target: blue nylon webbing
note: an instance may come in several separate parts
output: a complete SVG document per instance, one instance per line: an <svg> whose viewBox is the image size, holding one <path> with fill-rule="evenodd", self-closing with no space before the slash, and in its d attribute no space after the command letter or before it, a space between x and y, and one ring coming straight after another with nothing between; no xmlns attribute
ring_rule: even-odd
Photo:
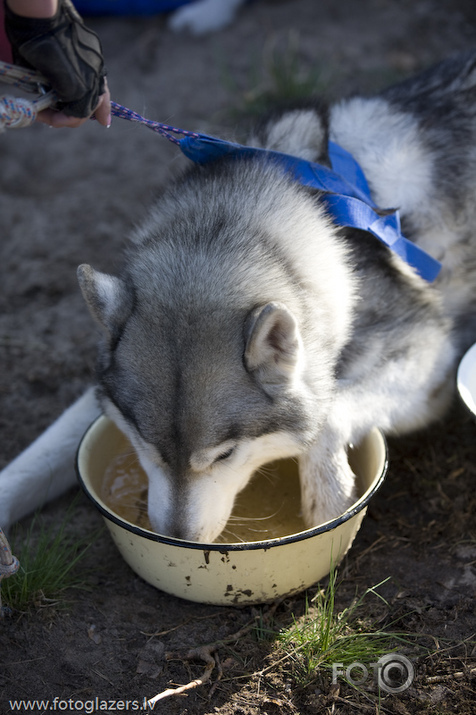
<svg viewBox="0 0 476 715"><path fill-rule="evenodd" d="M378 215L365 177L359 165L347 151L333 142L329 142L329 154L333 169L279 152L245 146L201 134L193 136L186 136L177 142L184 154L194 162L202 164L227 156L234 157L261 157L267 161L275 162L300 183L323 191L322 201L337 225L357 228L370 232L389 247L416 270L422 278L430 282L435 279L441 268L441 264L432 257L402 235L398 209L385 216Z"/></svg>
<svg viewBox="0 0 476 715"><path fill-rule="evenodd" d="M226 156L238 158L245 157L261 157L266 161L274 162L287 172L300 184L322 190L322 200L336 224L360 229L370 232L415 269L420 276L430 282L436 278L441 268L440 263L401 234L399 210L393 210L385 216L379 216L363 171L351 154L333 142L329 142L329 155L333 169L282 153L264 149L245 146L206 135L179 129L162 123L149 120L119 104L111 101L111 110L114 115L134 122L138 122L159 133L178 145L186 156L196 163L203 164Z"/></svg>

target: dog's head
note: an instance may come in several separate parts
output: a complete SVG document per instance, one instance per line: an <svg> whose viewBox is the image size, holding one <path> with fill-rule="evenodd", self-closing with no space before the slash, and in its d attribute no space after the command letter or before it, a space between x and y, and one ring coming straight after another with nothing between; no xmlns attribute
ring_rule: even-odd
<svg viewBox="0 0 476 715"><path fill-rule="evenodd" d="M227 522L237 493L244 488L254 471L266 462L297 454L305 448L313 420L313 405L302 382L304 359L302 340L295 317L283 304L269 302L246 312L217 311L217 315L174 312L154 315L152 306L137 299L136 290L122 279L99 273L86 265L79 268L80 284L90 309L105 331L106 340L100 351L98 373L103 408L129 438L136 450L149 479L149 517L154 529L160 533L190 540L210 542L217 537Z"/></svg>

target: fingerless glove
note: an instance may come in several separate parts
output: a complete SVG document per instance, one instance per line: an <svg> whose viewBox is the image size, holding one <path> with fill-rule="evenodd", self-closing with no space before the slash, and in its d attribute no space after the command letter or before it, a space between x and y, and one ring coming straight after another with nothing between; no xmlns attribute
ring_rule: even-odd
<svg viewBox="0 0 476 715"><path fill-rule="evenodd" d="M101 46L98 36L87 27L69 0L58 0L58 9L55 17L44 19L28 18L15 14L5 2L5 29L12 48L13 59L15 63L40 72L49 81L59 100L57 107L68 115L81 118L90 116L98 104L99 98L105 91L105 72Z"/></svg>

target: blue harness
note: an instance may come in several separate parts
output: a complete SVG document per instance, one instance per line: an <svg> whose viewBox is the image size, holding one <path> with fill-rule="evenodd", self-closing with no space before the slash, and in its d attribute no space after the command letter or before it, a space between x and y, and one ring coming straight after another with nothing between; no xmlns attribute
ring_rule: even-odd
<svg viewBox="0 0 476 715"><path fill-rule="evenodd" d="M301 159L279 152L240 145L204 135L198 137L186 136L179 141L180 148L186 156L196 163L203 164L225 156L238 158L245 157L262 157L264 160L274 162L288 173L300 184L321 190L323 194L321 199L336 224L368 231L389 247L418 272L421 277L430 282L435 279L441 268L441 264L413 243L404 237L401 232L399 212L395 210L384 216L378 215L376 205L372 200L367 182L362 170L351 154L333 142L329 142L329 154L332 170L319 164Z"/></svg>
<svg viewBox="0 0 476 715"><path fill-rule="evenodd" d="M243 158L248 157L261 158L265 161L272 162L291 175L296 182L323 191L321 199L336 225L355 228L370 232L415 269L420 276L430 282L436 278L441 268L440 263L401 234L399 211L394 210L384 216L380 216L370 194L370 190L362 170L351 154L333 142L329 142L329 155L333 169L279 152L240 145L206 135L178 129L161 123L148 120L126 108L111 102L112 113L116 116L141 123L158 132L179 146L183 153L195 163L203 164L225 157ZM179 140L176 135L184 135Z"/></svg>

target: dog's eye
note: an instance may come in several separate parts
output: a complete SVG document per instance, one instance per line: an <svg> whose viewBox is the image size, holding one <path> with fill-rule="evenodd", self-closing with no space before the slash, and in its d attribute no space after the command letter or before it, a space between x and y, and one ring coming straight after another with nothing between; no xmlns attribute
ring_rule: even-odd
<svg viewBox="0 0 476 715"><path fill-rule="evenodd" d="M234 447L232 447L216 457L215 462L218 461L222 461L227 459L232 455L234 451Z"/></svg>

